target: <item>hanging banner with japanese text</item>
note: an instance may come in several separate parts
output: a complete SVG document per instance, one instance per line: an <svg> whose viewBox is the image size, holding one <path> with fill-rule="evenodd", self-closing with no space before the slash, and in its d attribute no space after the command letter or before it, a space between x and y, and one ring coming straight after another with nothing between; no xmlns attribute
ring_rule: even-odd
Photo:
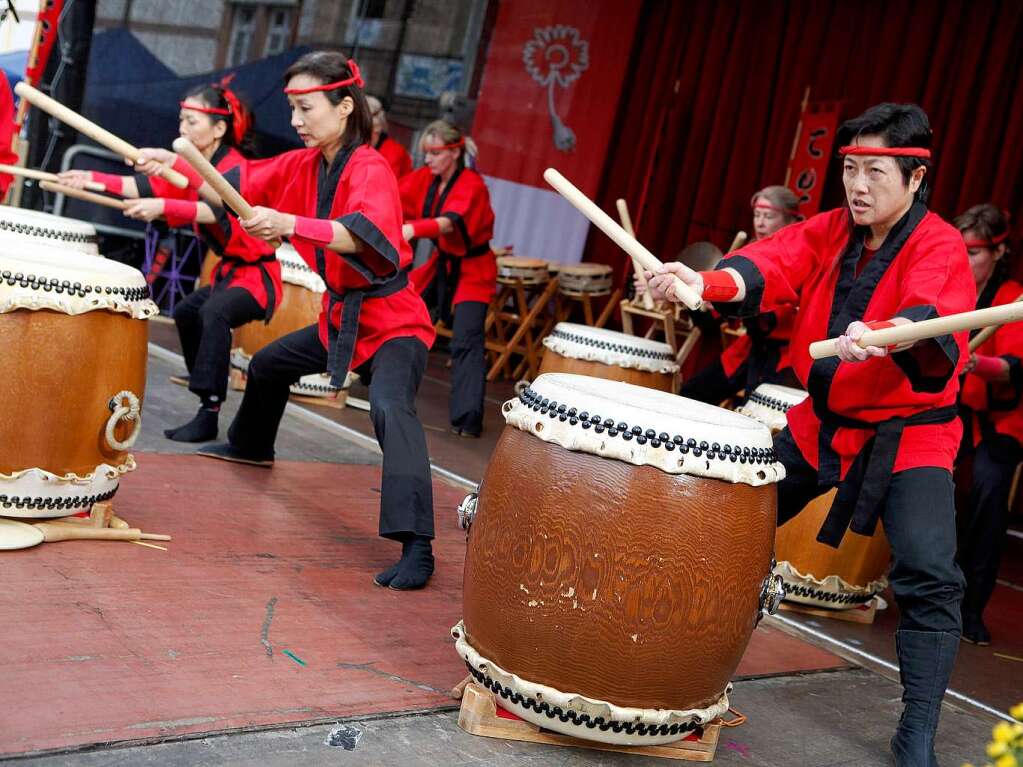
<svg viewBox="0 0 1023 767"><path fill-rule="evenodd" d="M788 185L799 199L799 212L805 218L815 215L819 210L828 168L832 158L835 135L838 124L840 103L836 102L809 103L801 118L800 129L787 172Z"/></svg>

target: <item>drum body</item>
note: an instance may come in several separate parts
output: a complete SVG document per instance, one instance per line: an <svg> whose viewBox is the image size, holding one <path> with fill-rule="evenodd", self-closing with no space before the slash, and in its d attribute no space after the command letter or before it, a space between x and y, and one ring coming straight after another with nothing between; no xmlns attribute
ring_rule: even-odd
<svg viewBox="0 0 1023 767"><path fill-rule="evenodd" d="M726 411L653 390L574 375L541 375L520 397L503 406L507 423L481 485L469 531L463 590L464 619L451 631L474 679L502 696L501 705L537 725L578 737L628 745L664 743L679 739L727 710L727 689L763 606L771 563L777 496L770 484L779 478L767 429Z"/></svg>
<svg viewBox="0 0 1023 767"><path fill-rule="evenodd" d="M570 373L623 382L674 393L677 374L679 369L670 345L609 330L570 323L558 323L550 334L542 340L545 348L539 373Z"/></svg>
<svg viewBox="0 0 1023 767"><path fill-rule="evenodd" d="M581 297L586 296L597 297L609 295L612 289L613 271L609 265L588 263L561 267L558 273L559 292L569 297Z"/></svg>
<svg viewBox="0 0 1023 767"><path fill-rule="evenodd" d="M5 351L2 364L7 390L0 406L0 516L45 517L66 516L90 509L92 503L114 496L121 476L136 466L129 450L138 433L144 391L148 340L145 319L157 313L142 273L121 263L27 242L16 255L0 252L0 341Z"/></svg>
<svg viewBox="0 0 1023 767"><path fill-rule="evenodd" d="M510 256L497 257L497 281L502 284L546 285L551 278L546 261L526 257Z"/></svg>
<svg viewBox="0 0 1023 767"><path fill-rule="evenodd" d="M90 223L76 219L58 216L35 210L0 205L0 236L10 236L19 240L26 240L48 247L67 249L87 255L99 256L98 245L98 237L95 227ZM4 245L5 251L10 252L11 245Z"/></svg>
<svg viewBox="0 0 1023 767"><path fill-rule="evenodd" d="M890 559L890 548L880 524L873 536L864 536L848 531L838 549L817 542L816 537L824 522L836 494L833 490L810 502L797 516L778 528L776 539L776 572L784 580L786 601L834 609L851 609L866 603L887 587L886 575ZM785 429L787 410L806 399L807 393L801 390L772 384L761 384L737 411L765 423L774 433Z"/></svg>

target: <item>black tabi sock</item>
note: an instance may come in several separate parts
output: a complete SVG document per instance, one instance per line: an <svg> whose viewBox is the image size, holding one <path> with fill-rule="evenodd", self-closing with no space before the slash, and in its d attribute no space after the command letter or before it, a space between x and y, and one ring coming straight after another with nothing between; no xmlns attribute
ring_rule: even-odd
<svg viewBox="0 0 1023 767"><path fill-rule="evenodd" d="M174 441L187 442L191 443L209 441L217 438L218 431L219 407L215 411L201 406L195 417L189 422L179 427L172 429L168 429L164 431L166 437Z"/></svg>
<svg viewBox="0 0 1023 767"><path fill-rule="evenodd" d="M434 557L432 551L431 539L423 536L415 536L403 542L401 559L396 565L397 571L389 583L389 588L397 590L410 590L419 589L425 586L434 571Z"/></svg>

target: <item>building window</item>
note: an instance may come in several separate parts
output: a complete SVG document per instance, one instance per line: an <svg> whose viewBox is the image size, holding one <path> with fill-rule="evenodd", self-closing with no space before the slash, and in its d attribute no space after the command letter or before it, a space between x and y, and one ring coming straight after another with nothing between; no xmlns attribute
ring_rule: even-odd
<svg viewBox="0 0 1023 767"><path fill-rule="evenodd" d="M257 8L252 6L240 5L234 8L226 65L230 67L241 65L249 61L249 56L256 30Z"/></svg>
<svg viewBox="0 0 1023 767"><path fill-rule="evenodd" d="M264 56L271 56L283 52L290 46L293 14L290 9L278 8L269 8L266 38L264 50Z"/></svg>

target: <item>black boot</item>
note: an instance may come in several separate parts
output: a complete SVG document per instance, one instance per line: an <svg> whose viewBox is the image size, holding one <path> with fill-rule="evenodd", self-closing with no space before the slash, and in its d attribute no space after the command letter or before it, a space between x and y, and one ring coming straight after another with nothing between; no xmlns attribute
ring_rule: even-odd
<svg viewBox="0 0 1023 767"><path fill-rule="evenodd" d="M890 743L897 767L939 767L934 751L934 743L942 700L949 682L959 644L959 637L949 632L900 630L895 633L903 693L904 710L895 734Z"/></svg>
<svg viewBox="0 0 1023 767"><path fill-rule="evenodd" d="M991 643L991 635L984 623L980 613L971 611L963 610L963 630L962 637L963 641L981 646L989 646Z"/></svg>
<svg viewBox="0 0 1023 767"><path fill-rule="evenodd" d="M414 536L402 542L402 556L398 563L375 577L374 581L377 585L397 590L413 590L423 588L434 571L434 560L432 549L431 539L421 536Z"/></svg>

